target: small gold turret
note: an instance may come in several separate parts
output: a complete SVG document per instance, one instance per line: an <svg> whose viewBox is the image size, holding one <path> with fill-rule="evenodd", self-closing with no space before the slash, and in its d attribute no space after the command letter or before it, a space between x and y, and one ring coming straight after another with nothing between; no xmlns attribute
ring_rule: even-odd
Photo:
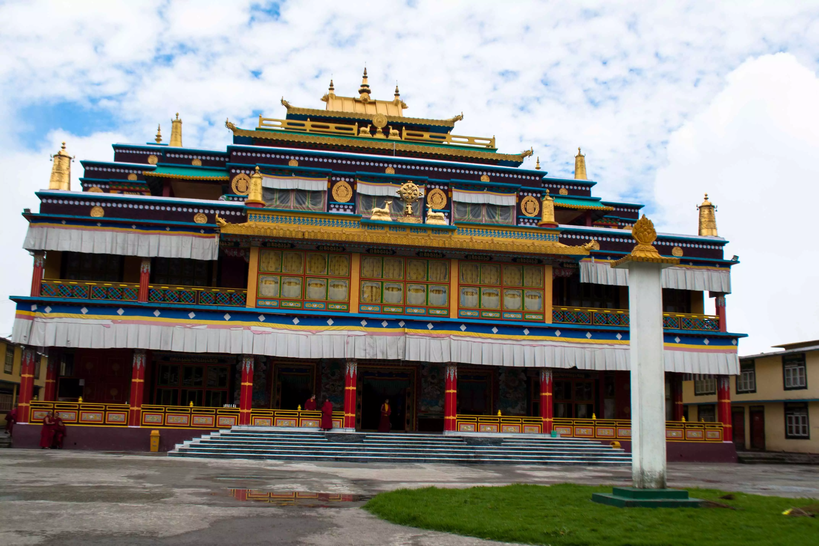
<svg viewBox="0 0 819 546"><path fill-rule="evenodd" d="M586 166L585 161L585 156L581 153L581 149L578 147L578 153L575 159L575 174L574 178L581 180L587 180Z"/></svg>
<svg viewBox="0 0 819 546"><path fill-rule="evenodd" d="M50 157L53 163L49 186L49 190L61 190L70 191L70 184L71 180L70 169L70 165L74 158L65 151L66 145L63 141L61 149L55 154Z"/></svg>
<svg viewBox="0 0 819 546"><path fill-rule="evenodd" d="M157 133L155 139L156 143L159 144L162 142L161 131L161 125L158 125Z"/></svg>
<svg viewBox="0 0 819 546"><path fill-rule="evenodd" d="M370 100L370 87L368 83L368 79L367 70L365 66L363 74L362 81L359 91L358 91L360 95L360 99L365 102Z"/></svg>
<svg viewBox="0 0 819 546"><path fill-rule="evenodd" d="M703 203L698 207L699 213L699 219L698 234L701 236L718 236L717 225L715 215L716 207L708 200L708 194L705 194Z"/></svg>
<svg viewBox="0 0 819 546"><path fill-rule="evenodd" d="M536 164L535 169L537 170L541 170L541 168L539 160L539 155L536 160Z"/></svg>
<svg viewBox="0 0 819 546"><path fill-rule="evenodd" d="M334 83L332 78L331 78L328 90L328 95L333 96L335 95L334 90Z"/></svg>
<svg viewBox="0 0 819 546"><path fill-rule="evenodd" d="M263 199L262 183L263 179L258 166L256 166L255 171L250 178L249 191L245 204L247 206L261 208L265 206Z"/></svg>
<svg viewBox="0 0 819 546"><path fill-rule="evenodd" d="M176 113L176 118L172 120L172 130L170 139L169 146L176 147L182 147L182 121L179 117L179 113Z"/></svg>
<svg viewBox="0 0 819 546"><path fill-rule="evenodd" d="M549 190L547 189L542 201L542 216L541 220L538 224L538 226L545 227L556 227L558 224L555 218L554 200L550 195Z"/></svg>
<svg viewBox="0 0 819 546"><path fill-rule="evenodd" d="M400 104L401 101L399 88L397 82L396 85L394 93L394 101L392 101L396 104Z"/></svg>

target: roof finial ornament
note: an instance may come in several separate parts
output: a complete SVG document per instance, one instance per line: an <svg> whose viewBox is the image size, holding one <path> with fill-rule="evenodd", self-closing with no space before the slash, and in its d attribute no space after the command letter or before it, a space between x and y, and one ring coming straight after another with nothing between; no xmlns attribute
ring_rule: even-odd
<svg viewBox="0 0 819 546"><path fill-rule="evenodd" d="M586 166L585 161L585 157L582 153L580 147L578 147L578 153L575 157L575 169L574 178L581 180L587 180Z"/></svg>
<svg viewBox="0 0 819 546"><path fill-rule="evenodd" d="M706 193L702 204L697 207L699 211L699 219L698 234L701 236L718 236L716 220L715 216L716 206L709 201L708 194Z"/></svg>
<svg viewBox="0 0 819 546"><path fill-rule="evenodd" d="M155 141L158 145L159 144L162 142L161 131L161 125L158 124L157 135L156 133Z"/></svg>
<svg viewBox="0 0 819 546"><path fill-rule="evenodd" d="M49 190L59 190L70 191L70 163L75 159L66 152L66 143L63 141L61 145L61 149L55 154L51 156L53 162L51 175L49 185Z"/></svg>
<svg viewBox="0 0 819 546"><path fill-rule="evenodd" d="M538 226L543 227L557 227L558 224L555 218L554 200L550 195L549 189L547 189L541 203L542 209L542 215Z"/></svg>
<svg viewBox="0 0 819 546"><path fill-rule="evenodd" d="M370 87L368 83L368 79L367 70L365 64L361 85L359 89L360 99L365 102L367 102L372 99L370 99Z"/></svg>
<svg viewBox="0 0 819 546"><path fill-rule="evenodd" d="M536 164L535 169L537 170L541 170L540 162L539 159L539 155L536 159Z"/></svg>
<svg viewBox="0 0 819 546"><path fill-rule="evenodd" d="M176 147L182 147L182 121L179 117L178 111L176 114L176 118L172 120L172 130L170 139L169 146Z"/></svg>

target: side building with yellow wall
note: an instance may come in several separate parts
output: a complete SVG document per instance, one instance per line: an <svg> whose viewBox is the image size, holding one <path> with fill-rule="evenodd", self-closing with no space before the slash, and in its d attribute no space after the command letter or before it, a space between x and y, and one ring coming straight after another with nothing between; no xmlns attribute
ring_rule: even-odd
<svg viewBox="0 0 819 546"><path fill-rule="evenodd" d="M777 346L781 351L740 357L740 376L731 376L731 408L733 428L733 440L737 449L810 453L819 453L819 340ZM683 382L683 398L687 420L710 421L717 410L716 379L709 376L695 376L692 380Z"/></svg>
<svg viewBox="0 0 819 546"><path fill-rule="evenodd" d="M18 396L21 377L21 363L23 349L21 345L12 343L9 339L0 338L0 357L2 364L0 368L0 420L0 424L5 425L4 418L7 412L16 405ZM47 356L38 353L35 366L34 389L34 396L41 398L45 383L47 364Z"/></svg>

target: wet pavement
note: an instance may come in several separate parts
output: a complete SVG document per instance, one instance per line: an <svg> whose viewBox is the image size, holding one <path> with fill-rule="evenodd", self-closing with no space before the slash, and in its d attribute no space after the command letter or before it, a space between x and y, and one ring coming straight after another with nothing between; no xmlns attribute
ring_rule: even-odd
<svg viewBox="0 0 819 546"><path fill-rule="evenodd" d="M2 449L0 459L0 545L146 545L150 544L233 545L259 544L290 545L448 545L495 544L491 542L398 526L378 520L359 508L376 493L400 488L493 486L514 483L568 483L626 485L630 483L630 468L495 465L467 466L432 464L399 465L191 459L177 459L154 455ZM749 465L673 463L668 470L671 487L703 487L789 497L819 497L819 466Z"/></svg>

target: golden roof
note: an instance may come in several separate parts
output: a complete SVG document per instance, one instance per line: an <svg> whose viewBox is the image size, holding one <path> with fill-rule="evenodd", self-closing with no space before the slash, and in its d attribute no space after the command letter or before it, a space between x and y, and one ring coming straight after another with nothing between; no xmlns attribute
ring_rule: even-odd
<svg viewBox="0 0 819 546"><path fill-rule="evenodd" d="M403 117L403 110L408 108L405 102L401 100L397 85L393 101L376 100L371 98L367 72L365 67L358 97L343 97L335 94L332 79L328 92L321 99L326 104L326 110L339 112L364 114L370 116L380 113L388 116Z"/></svg>

